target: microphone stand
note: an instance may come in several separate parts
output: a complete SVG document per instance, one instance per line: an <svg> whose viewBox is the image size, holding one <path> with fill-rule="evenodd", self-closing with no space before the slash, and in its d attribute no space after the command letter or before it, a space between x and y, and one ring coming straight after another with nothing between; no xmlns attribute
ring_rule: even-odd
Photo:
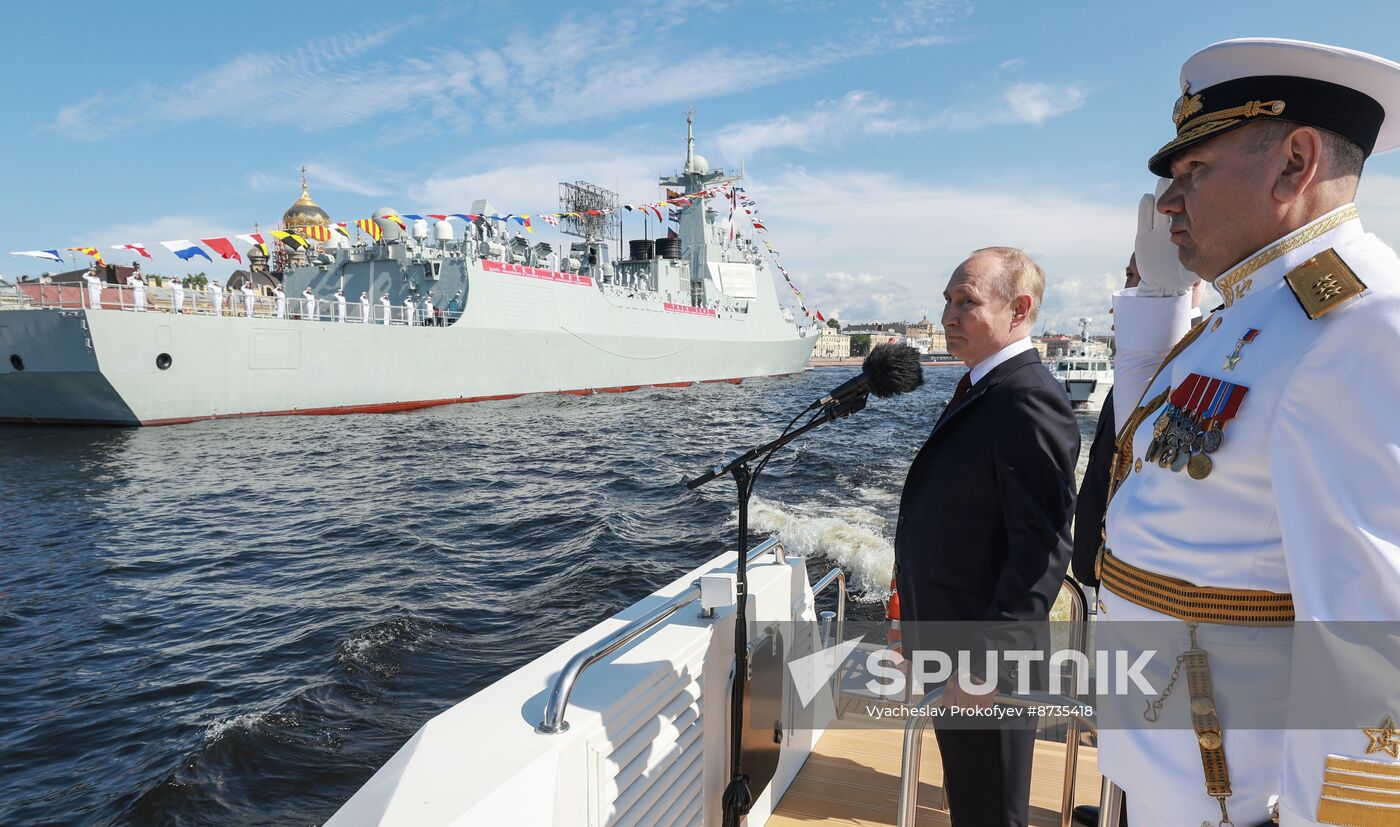
<svg viewBox="0 0 1400 827"><path fill-rule="evenodd" d="M845 400L829 403L823 407L807 422L795 430L789 429L776 439L748 451L742 455L687 482L687 488L693 490L727 473L735 479L738 499L738 555L736 571L736 603L734 646L735 665L730 704L730 749L731 779L723 794L723 827L739 827L740 819L752 808L753 796L748 786L749 776L743 771L742 752L743 703L748 671L747 601L748 507L759 475L768 461L776 451L811 430L865 408L868 396L863 393ZM750 470L750 463L761 458L755 469Z"/></svg>

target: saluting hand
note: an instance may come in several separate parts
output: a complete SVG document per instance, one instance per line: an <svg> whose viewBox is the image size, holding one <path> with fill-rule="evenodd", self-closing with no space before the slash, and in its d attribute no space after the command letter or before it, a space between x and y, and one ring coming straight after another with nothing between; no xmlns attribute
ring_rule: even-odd
<svg viewBox="0 0 1400 827"><path fill-rule="evenodd" d="M1163 178L1158 184L1155 194L1144 194L1139 202L1137 231L1135 242L1136 265L1141 278L1137 295L1150 297L1181 296L1201 281L1198 277L1180 264L1177 247L1171 240L1169 217L1157 212L1156 203L1171 183Z"/></svg>

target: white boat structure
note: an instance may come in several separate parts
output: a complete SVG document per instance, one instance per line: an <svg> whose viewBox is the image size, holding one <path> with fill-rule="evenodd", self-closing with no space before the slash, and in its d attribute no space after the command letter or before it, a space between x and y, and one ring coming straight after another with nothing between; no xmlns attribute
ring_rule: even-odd
<svg viewBox="0 0 1400 827"><path fill-rule="evenodd" d="M723 794L732 777L729 762L735 609L733 586L736 557L732 551L709 562L426 722L327 822L327 827L421 827L510 824L525 827L597 827L615 825L719 827L723 821ZM743 764L755 804L741 823L750 827L809 827L822 824L947 824L936 742L924 736L928 717L911 717L908 724L851 725L854 704L863 702L838 671L804 704L793 664L844 640L845 578L836 568L811 584L806 560L786 555L777 539L768 539L749 552L747 613L751 656L744 701ZM1068 826L1074 803L1103 803L1103 823L1116 825L1121 796L1097 774L1093 748L1077 746L1078 721L1071 720L1065 742L1037 741L1031 824ZM1087 630L1083 593L1068 582L1076 628ZM816 613L816 597L829 588L837 589L837 611ZM1067 703L1061 695L1002 699L1009 704ZM940 688L920 701L931 705L941 694ZM842 727L828 726L840 710Z"/></svg>
<svg viewBox="0 0 1400 827"><path fill-rule="evenodd" d="M768 264L751 236L725 228L709 198L694 198L679 210L679 237L632 240L627 257L614 261L616 213L600 214L617 196L582 182L562 185L567 209L581 214L561 228L583 239L560 253L486 219L468 222L460 237L450 222L415 221L406 232L389 207L375 212L380 240L299 251L279 275L288 299L226 297L186 288L179 304L170 286L102 285L100 289L29 282L6 288L0 298L0 422L155 425L224 417L393 411L546 392L583 394L792 374L803 371L817 336L781 305ZM660 181L694 194L740 180L709 167L691 136L683 171ZM303 190L302 206L329 221ZM477 201L472 214L493 215L489 203ZM426 299L437 309L425 320Z"/></svg>
<svg viewBox="0 0 1400 827"><path fill-rule="evenodd" d="M1074 409L1100 412L1113 386L1112 356L1104 343L1093 340L1089 337L1088 328L1092 321L1090 317L1080 317L1081 335L1079 341L1072 343L1065 354L1058 358L1051 368L1052 375L1064 386Z"/></svg>

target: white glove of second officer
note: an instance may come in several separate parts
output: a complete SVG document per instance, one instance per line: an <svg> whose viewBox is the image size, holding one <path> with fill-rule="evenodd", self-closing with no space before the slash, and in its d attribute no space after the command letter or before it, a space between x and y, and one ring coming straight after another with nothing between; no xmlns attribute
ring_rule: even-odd
<svg viewBox="0 0 1400 827"><path fill-rule="evenodd" d="M1156 203L1171 182L1164 179L1158 183L1155 195L1145 193L1140 200L1135 245L1136 263L1141 279L1138 289L1138 296L1155 297L1169 297L1183 295L1199 281L1198 277L1180 264L1177 246L1170 240L1169 217L1156 212Z"/></svg>

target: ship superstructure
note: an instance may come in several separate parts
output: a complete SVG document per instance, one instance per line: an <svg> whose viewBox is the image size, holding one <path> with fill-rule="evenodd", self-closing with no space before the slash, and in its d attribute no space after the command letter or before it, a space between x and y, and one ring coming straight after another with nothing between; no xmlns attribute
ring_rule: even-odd
<svg viewBox="0 0 1400 827"><path fill-rule="evenodd" d="M1089 317L1081 317L1081 339L1070 344L1066 353L1059 357L1051 367L1053 376L1063 385L1075 410L1097 411L1101 410L1111 390L1113 382L1112 358L1106 345L1089 337L1088 328L1092 321Z"/></svg>
<svg viewBox="0 0 1400 827"><path fill-rule="evenodd" d="M298 249L279 276L284 298L183 288L179 313L171 286L121 287L18 284L0 316L0 421L164 424L230 416L388 411L541 392L588 393L790 374L803 370L817 336L781 306L770 269L750 237L720 223L710 195L679 205L679 237L632 240L625 258L614 258L605 223L583 212L560 228L582 239L557 252L549 242L533 242L479 200L463 229L448 221L403 220L388 206L373 215L379 239ZM690 136L684 170L660 181L690 193L739 178L709 169ZM564 185L567 212L583 200L616 197L584 183Z"/></svg>

